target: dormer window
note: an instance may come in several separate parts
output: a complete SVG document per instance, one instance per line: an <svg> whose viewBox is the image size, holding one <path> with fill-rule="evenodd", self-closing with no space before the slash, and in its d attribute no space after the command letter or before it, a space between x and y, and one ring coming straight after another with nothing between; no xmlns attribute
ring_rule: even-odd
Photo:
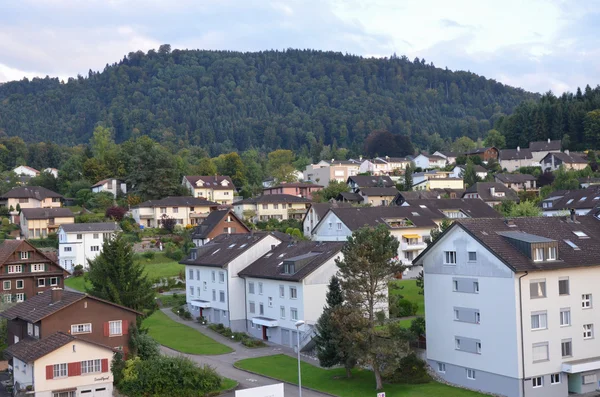
<svg viewBox="0 0 600 397"><path fill-rule="evenodd" d="M544 259L544 252L543 248L535 248L534 251L534 256L533 260L536 261L543 261Z"/></svg>
<svg viewBox="0 0 600 397"><path fill-rule="evenodd" d="M283 273L286 274L294 274L295 272L295 264L293 263L284 263L283 266Z"/></svg>
<svg viewBox="0 0 600 397"><path fill-rule="evenodd" d="M547 260L549 261L556 260L557 258L557 248L555 247L549 247L548 250L548 255Z"/></svg>
<svg viewBox="0 0 600 397"><path fill-rule="evenodd" d="M22 251L20 253L20 259L23 260L29 259L31 257L31 253L30 252Z"/></svg>

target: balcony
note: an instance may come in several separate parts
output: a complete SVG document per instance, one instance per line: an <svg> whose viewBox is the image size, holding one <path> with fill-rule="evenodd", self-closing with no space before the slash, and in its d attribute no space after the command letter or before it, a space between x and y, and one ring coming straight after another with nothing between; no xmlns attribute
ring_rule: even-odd
<svg viewBox="0 0 600 397"><path fill-rule="evenodd" d="M401 245L401 250L404 251L414 251L426 249L427 245L425 242L411 243L402 242Z"/></svg>

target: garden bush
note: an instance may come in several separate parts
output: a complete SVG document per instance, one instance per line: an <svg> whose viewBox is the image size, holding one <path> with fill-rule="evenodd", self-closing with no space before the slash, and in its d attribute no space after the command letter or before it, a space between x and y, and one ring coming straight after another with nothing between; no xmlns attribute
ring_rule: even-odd
<svg viewBox="0 0 600 397"><path fill-rule="evenodd" d="M414 353L411 353L400 359L398 367L391 375L386 378L387 381L391 383L418 384L428 383L432 380L427 371L425 362L419 359Z"/></svg>
<svg viewBox="0 0 600 397"><path fill-rule="evenodd" d="M77 265L74 267L73 276L75 277L79 277L84 275L84 270L83 265Z"/></svg>
<svg viewBox="0 0 600 397"><path fill-rule="evenodd" d="M418 308L418 304L410 301L406 299L399 299L395 304L394 310L394 314L398 317L404 317L413 316L417 314Z"/></svg>
<svg viewBox="0 0 600 397"><path fill-rule="evenodd" d="M153 251L147 251L142 254L143 257L150 260L154 259L155 255L155 252Z"/></svg>

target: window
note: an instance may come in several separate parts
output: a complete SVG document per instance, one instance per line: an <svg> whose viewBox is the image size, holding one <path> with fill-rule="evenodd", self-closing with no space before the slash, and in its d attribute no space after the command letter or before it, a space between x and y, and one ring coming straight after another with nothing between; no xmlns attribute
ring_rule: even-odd
<svg viewBox="0 0 600 397"><path fill-rule="evenodd" d="M459 315L459 310L455 309L454 310L454 320L459 320L460 316Z"/></svg>
<svg viewBox="0 0 600 397"><path fill-rule="evenodd" d="M2 301L4 303L12 303L13 299L11 294L3 294Z"/></svg>
<svg viewBox="0 0 600 397"><path fill-rule="evenodd" d="M258 285L258 292L261 296L263 293L263 286L262 282L259 282Z"/></svg>
<svg viewBox="0 0 600 397"><path fill-rule="evenodd" d="M453 280L453 291L458 291L458 280Z"/></svg>
<svg viewBox="0 0 600 397"><path fill-rule="evenodd" d="M194 272L191 268L189 271L189 276L187 277L191 280L195 279L194 278L193 275L194 277Z"/></svg>
<svg viewBox="0 0 600 397"><path fill-rule="evenodd" d="M31 267L31 272L41 272L45 271L45 264L32 264Z"/></svg>
<svg viewBox="0 0 600 397"><path fill-rule="evenodd" d="M82 238L82 234L77 234L76 236L77 240L81 240Z"/></svg>
<svg viewBox="0 0 600 397"><path fill-rule="evenodd" d="M53 378L56 378L67 377L68 373L67 372L67 366L66 362L61 364L57 364L53 365Z"/></svg>
<svg viewBox="0 0 600 397"><path fill-rule="evenodd" d="M16 302L24 302L25 300L25 294L23 293L17 293L16 296Z"/></svg>
<svg viewBox="0 0 600 397"><path fill-rule="evenodd" d="M212 291L212 300L215 301L216 301L216 291L214 288Z"/></svg>
<svg viewBox="0 0 600 397"><path fill-rule="evenodd" d="M583 327L583 335L584 339L592 339L593 337L593 324L584 324Z"/></svg>
<svg viewBox="0 0 600 397"><path fill-rule="evenodd" d="M455 338L455 348L456 350L460 350L461 346L461 340L459 338Z"/></svg>
<svg viewBox="0 0 600 397"><path fill-rule="evenodd" d="M289 290L290 299L297 299L297 291L296 287L290 287Z"/></svg>
<svg viewBox="0 0 600 397"><path fill-rule="evenodd" d="M190 295L192 295L193 297L194 293L194 287L192 286L189 287Z"/></svg>
<svg viewBox="0 0 600 397"><path fill-rule="evenodd" d="M93 235L93 239L99 239L99 233L94 233Z"/></svg>
<svg viewBox="0 0 600 397"><path fill-rule="evenodd" d="M207 283L205 280L203 283L203 290L206 291L207 289Z"/></svg>
<svg viewBox="0 0 600 397"><path fill-rule="evenodd" d="M90 249L93 252L99 252L100 249L99 248L101 247L97 246L91 246Z"/></svg>
<svg viewBox="0 0 600 397"><path fill-rule="evenodd" d="M249 303L249 312L251 313L255 313L255 302L251 301Z"/></svg>
<svg viewBox="0 0 600 397"><path fill-rule="evenodd" d="M447 372L446 371L445 363L442 363L438 362L438 372L443 373Z"/></svg>
<svg viewBox="0 0 600 397"><path fill-rule="evenodd" d="M223 291L219 291L219 301L221 302L225 302L225 292Z"/></svg>
<svg viewBox="0 0 600 397"><path fill-rule="evenodd" d="M16 280L16 289L23 289L24 287L24 280Z"/></svg>
<svg viewBox="0 0 600 397"><path fill-rule="evenodd" d="M533 388L536 388L543 387L543 377L539 376L541 377L534 377L532 378L532 382Z"/></svg>
<svg viewBox="0 0 600 397"><path fill-rule="evenodd" d="M560 326L570 326L570 308L563 308L561 309L560 310Z"/></svg>
<svg viewBox="0 0 600 397"><path fill-rule="evenodd" d="M456 264L456 251L445 251L445 260L444 264Z"/></svg>
<svg viewBox="0 0 600 397"><path fill-rule="evenodd" d="M64 247L64 252L72 252L72 247Z"/></svg>
<svg viewBox="0 0 600 397"><path fill-rule="evenodd" d="M268 208L268 204L262 204L262 208L263 210L267 210Z"/></svg>
<svg viewBox="0 0 600 397"><path fill-rule="evenodd" d="M475 323L479 324L481 320L480 319L480 312L475 312Z"/></svg>
<svg viewBox="0 0 600 397"><path fill-rule="evenodd" d="M259 315L264 315L264 307L263 303L259 303Z"/></svg>
<svg viewBox="0 0 600 397"><path fill-rule="evenodd" d="M595 374L588 374L582 376L582 384L595 384L597 380L597 375Z"/></svg>
<svg viewBox="0 0 600 397"><path fill-rule="evenodd" d="M561 343L561 349L562 357L568 357L572 356L572 343L571 339L566 339L568 340L562 340Z"/></svg>
<svg viewBox="0 0 600 397"><path fill-rule="evenodd" d="M50 279L50 285L53 286L57 286L58 284L58 277L53 277L51 278Z"/></svg>
<svg viewBox="0 0 600 397"><path fill-rule="evenodd" d="M545 342L543 343L539 343L533 344L532 353L533 362L547 361L549 359L548 350L548 344L549 343Z"/></svg>
<svg viewBox="0 0 600 397"><path fill-rule="evenodd" d="M550 374L550 383L553 385L562 383L561 382L561 375L560 373Z"/></svg>
<svg viewBox="0 0 600 397"><path fill-rule="evenodd" d="M587 309L592 307L592 295L590 294L583 294L582 297L582 307L583 309Z"/></svg>
<svg viewBox="0 0 600 397"><path fill-rule="evenodd" d="M342 224L341 222L337 222L337 230L342 230Z"/></svg>
<svg viewBox="0 0 600 397"><path fill-rule="evenodd" d="M37 286L40 287L45 287L45 279L43 278L39 278L37 281Z"/></svg>
<svg viewBox="0 0 600 397"><path fill-rule="evenodd" d="M476 342L476 352L479 354L481 354L481 342Z"/></svg>
<svg viewBox="0 0 600 397"><path fill-rule="evenodd" d="M225 279L225 277L224 272L219 272L219 281L220 283L224 283Z"/></svg>
<svg viewBox="0 0 600 397"><path fill-rule="evenodd" d="M8 268L8 272L9 274L14 273L21 273L23 272L23 268L22 265L9 265Z"/></svg>
<svg viewBox="0 0 600 397"><path fill-rule="evenodd" d="M472 252L468 252L468 261L471 262L475 262L477 259L477 254L478 253L470 251Z"/></svg>
<svg viewBox="0 0 600 397"><path fill-rule="evenodd" d="M273 204L273 209L275 210L279 209L279 205L277 204Z"/></svg>
<svg viewBox="0 0 600 397"><path fill-rule="evenodd" d="M10 290L11 288L11 281L3 281L3 290Z"/></svg>
<svg viewBox="0 0 600 397"><path fill-rule="evenodd" d="M273 307L273 299L272 297L268 297L268 307L271 307L269 308Z"/></svg>
<svg viewBox="0 0 600 397"><path fill-rule="evenodd" d="M466 373L467 379L474 380L476 379L476 375L475 370L471 369L466 369Z"/></svg>
<svg viewBox="0 0 600 397"><path fill-rule="evenodd" d="M547 329L547 313L545 312L534 312L531 316L531 329L534 330Z"/></svg>
<svg viewBox="0 0 600 397"><path fill-rule="evenodd" d="M290 315L292 320L298 320L298 312L296 308L290 308Z"/></svg>
<svg viewBox="0 0 600 397"><path fill-rule="evenodd" d="M178 213L178 207L173 207L173 213Z"/></svg>
<svg viewBox="0 0 600 397"><path fill-rule="evenodd" d="M544 249L542 248L535 248L534 251L534 256L533 260L536 261L543 261L544 257L543 258Z"/></svg>
<svg viewBox="0 0 600 397"><path fill-rule="evenodd" d="M478 281L474 281L473 284L473 291L476 293L480 292L479 291L479 285Z"/></svg>
<svg viewBox="0 0 600 397"><path fill-rule="evenodd" d="M279 288L279 294L281 298L285 298L285 287L282 285L280 285Z"/></svg>
<svg viewBox="0 0 600 397"><path fill-rule="evenodd" d="M255 293L254 290L254 284L253 282L249 282L248 285L249 294L253 294Z"/></svg>
<svg viewBox="0 0 600 397"><path fill-rule="evenodd" d="M329 226L330 231L332 228L333 223L331 222L329 222L328 224Z"/></svg>
<svg viewBox="0 0 600 397"><path fill-rule="evenodd" d="M542 298L546 297L546 284L545 280L534 280L530 282L530 297L533 298Z"/></svg>
<svg viewBox="0 0 600 397"><path fill-rule="evenodd" d="M90 323L86 323L84 324L79 324L71 325L71 332L72 334L91 333L92 331L92 324Z"/></svg>
<svg viewBox="0 0 600 397"><path fill-rule="evenodd" d="M211 273L211 279L213 283L216 282L216 273L217 272L213 271Z"/></svg>
<svg viewBox="0 0 600 397"><path fill-rule="evenodd" d="M557 258L557 248L555 247L552 247L548 248L548 255L547 260L556 260Z"/></svg>
<svg viewBox="0 0 600 397"><path fill-rule="evenodd" d="M29 258L28 252L22 251L20 253L20 258L21 260L25 260Z"/></svg>
<svg viewBox="0 0 600 397"><path fill-rule="evenodd" d="M558 284L559 288L559 295L569 295L569 281L568 277L561 277L559 280Z"/></svg>
<svg viewBox="0 0 600 397"><path fill-rule="evenodd" d="M201 294L201 288L199 287L197 287L197 294L199 298Z"/></svg>
<svg viewBox="0 0 600 397"><path fill-rule="evenodd" d="M109 336L115 336L122 335L122 323L121 319L116 321L109 321Z"/></svg>
<svg viewBox="0 0 600 397"><path fill-rule="evenodd" d="M96 373L102 372L101 371L101 362L100 358L95 360L90 360L82 361L81 364L81 374Z"/></svg>
<svg viewBox="0 0 600 397"><path fill-rule="evenodd" d="M160 209L160 213L162 214L166 214L166 207L161 207Z"/></svg>
<svg viewBox="0 0 600 397"><path fill-rule="evenodd" d="M285 319L286 313L286 311L284 306L280 306L280 318Z"/></svg>

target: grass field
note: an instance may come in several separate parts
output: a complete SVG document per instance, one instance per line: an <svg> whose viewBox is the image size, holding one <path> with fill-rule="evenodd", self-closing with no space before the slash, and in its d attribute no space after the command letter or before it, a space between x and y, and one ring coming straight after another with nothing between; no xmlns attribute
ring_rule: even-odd
<svg viewBox="0 0 600 397"><path fill-rule="evenodd" d="M85 292L85 284L86 284L83 276L79 277L71 277L65 280L65 285L68 287L72 288L81 292ZM89 282L88 285L89 287Z"/></svg>
<svg viewBox="0 0 600 397"><path fill-rule="evenodd" d="M419 294L419 290L416 284L416 280L398 280L392 282L402 286L403 286L403 289L397 290L390 290L390 293L397 293L401 295L406 299L412 302L416 302L419 307L417 313L418 316L424 316L424 296Z"/></svg>
<svg viewBox="0 0 600 397"><path fill-rule="evenodd" d="M376 395L374 375L369 370L354 370L352 379L345 378L345 370L340 368L329 370L319 368L302 361L302 385L341 397L363 397ZM284 355L275 355L266 357L247 359L239 361L234 366L247 370L288 382L297 384L297 359ZM485 395L479 393L449 386L434 381L426 384L410 385L385 385L384 390L387 397L430 397L434 396L453 397L481 397Z"/></svg>
<svg viewBox="0 0 600 397"><path fill-rule="evenodd" d="M149 334L161 344L165 346L183 353L203 355L215 355L229 353L234 350L216 341L186 325L178 323L170 319L167 315L160 311L157 311L143 321L143 325L149 328Z"/></svg>

